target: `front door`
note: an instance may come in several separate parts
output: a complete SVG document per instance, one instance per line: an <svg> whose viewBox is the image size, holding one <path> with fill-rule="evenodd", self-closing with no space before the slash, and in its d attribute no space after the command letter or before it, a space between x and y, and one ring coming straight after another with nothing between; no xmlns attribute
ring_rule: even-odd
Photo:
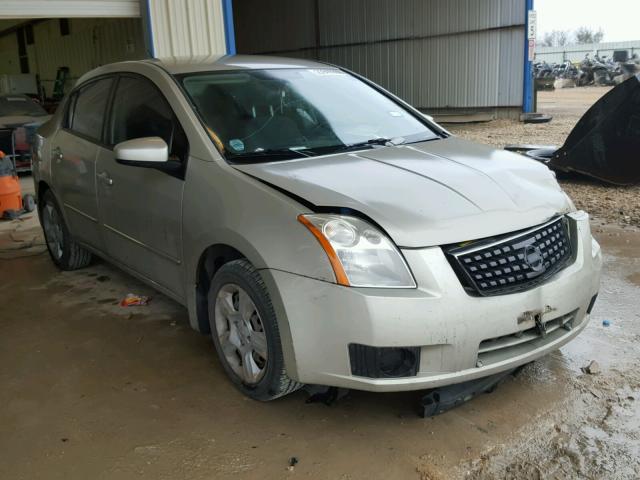
<svg viewBox="0 0 640 480"><path fill-rule="evenodd" d="M53 138L51 156L52 175L54 190L59 196L71 234L78 240L100 250L103 248L97 209L95 176L96 160L103 136L103 120L114 78L103 78L89 83L71 95L68 101L63 126Z"/></svg>
<svg viewBox="0 0 640 480"><path fill-rule="evenodd" d="M188 143L185 135L171 108L161 93L150 80L140 76L120 76L116 88L112 110L107 131L107 143L112 146L130 139L159 136L169 144L170 160L184 164L180 174L171 174L152 168L146 168L123 165L117 162L112 148L101 148L97 156L96 175L99 219L102 225L102 233L108 254L115 260L165 288L182 298L184 294L181 263L182 259L182 199L184 184L184 174L188 153Z"/></svg>

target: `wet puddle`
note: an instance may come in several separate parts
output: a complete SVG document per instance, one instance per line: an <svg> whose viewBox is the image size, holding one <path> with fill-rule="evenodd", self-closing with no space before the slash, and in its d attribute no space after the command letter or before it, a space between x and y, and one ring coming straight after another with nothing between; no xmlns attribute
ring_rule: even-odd
<svg viewBox="0 0 640 480"><path fill-rule="evenodd" d="M551 372L563 392L560 398L556 397L544 418L530 418L535 424L521 427L511 439L490 445L481 456L463 465L458 472L461 477L479 479L502 478L594 478L636 479L640 477L640 302L640 291L637 280L640 276L640 233L606 229L597 235L603 247L605 264L600 293L590 324L580 336L550 356L556 361L540 360L536 364L548 364ZM536 392L531 394L538 396L538 386L547 379L548 372L541 376L533 368L529 373ZM583 373L581 369L593 360L598 363L601 372L594 375Z"/></svg>

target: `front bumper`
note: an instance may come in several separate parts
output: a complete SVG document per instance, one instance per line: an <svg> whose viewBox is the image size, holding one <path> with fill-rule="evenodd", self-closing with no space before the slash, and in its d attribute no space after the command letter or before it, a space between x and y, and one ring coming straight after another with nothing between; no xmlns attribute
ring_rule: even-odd
<svg viewBox="0 0 640 480"><path fill-rule="evenodd" d="M417 280L418 288L402 290L345 287L276 270L263 270L262 274L270 290L279 323L288 374L299 382L374 391L395 391L425 389L467 381L516 367L534 360L570 341L588 324L587 307L598 290L602 260L599 246L591 236L588 215L582 211L569 214L574 254L573 262L542 285L524 292L490 297L474 297L467 293L439 247L402 251ZM420 347L420 362L416 376L401 378L369 378L352 375L349 353L349 343L380 347ZM558 328L545 336L530 335L536 324L531 312L539 312L543 323L553 324L570 320L571 329ZM518 332L529 331L528 337Z"/></svg>

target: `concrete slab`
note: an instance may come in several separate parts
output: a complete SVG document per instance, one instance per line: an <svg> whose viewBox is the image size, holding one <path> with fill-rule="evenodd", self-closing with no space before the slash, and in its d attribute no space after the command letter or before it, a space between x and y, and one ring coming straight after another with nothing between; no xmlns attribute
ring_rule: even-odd
<svg viewBox="0 0 640 480"><path fill-rule="evenodd" d="M503 474L506 466L519 475L538 472L546 476L604 478L615 472L616 478L636 478L639 471L640 327L640 233L594 224L604 248L606 263L602 290L590 326L571 344L526 368L518 378L458 408L433 419L420 419L413 410L422 393L377 394L354 392L331 407L306 403L303 391L265 405L245 398L226 380L209 339L189 329L186 311L181 306L102 261L77 272L58 272L45 252L37 229L21 228L18 233L40 238L40 249L7 251L7 231L2 229L0 355L0 478L15 479L137 479L284 478L294 474L313 479L403 478L522 478ZM129 292L152 296L148 307L122 308L117 302ZM584 375L579 368L596 359L603 372L598 375ZM288 469L290 456L300 460L291 473Z"/></svg>

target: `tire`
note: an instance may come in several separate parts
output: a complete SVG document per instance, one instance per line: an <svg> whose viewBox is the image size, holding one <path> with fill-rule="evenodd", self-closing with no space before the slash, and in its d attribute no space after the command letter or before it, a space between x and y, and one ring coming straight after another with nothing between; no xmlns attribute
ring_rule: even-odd
<svg viewBox="0 0 640 480"><path fill-rule="evenodd" d="M595 80L595 84L598 86L604 86L608 85L608 74L605 72L603 72L598 71L594 73Z"/></svg>
<svg viewBox="0 0 640 480"><path fill-rule="evenodd" d="M551 121L553 117L549 115L545 114L535 113L530 113L528 114L524 114L524 123L537 124L543 123L547 123Z"/></svg>
<svg viewBox="0 0 640 480"><path fill-rule="evenodd" d="M238 389L250 398L262 401L269 401L296 391L303 385L288 377L285 370L280 335L274 310L266 287L260 275L246 259L232 261L222 266L213 277L209 291L208 311L212 338L219 358L227 375Z"/></svg>
<svg viewBox="0 0 640 480"><path fill-rule="evenodd" d="M87 250L74 241L67 227L59 207L51 191L47 190L44 194L41 202L40 211L40 219L49 253L52 260L60 269L68 271L82 268L89 265L93 255Z"/></svg>
<svg viewBox="0 0 640 480"><path fill-rule="evenodd" d="M22 201L23 205L23 209L27 212L31 212L35 210L36 206L36 204L34 196L30 194L25 194L23 197Z"/></svg>

